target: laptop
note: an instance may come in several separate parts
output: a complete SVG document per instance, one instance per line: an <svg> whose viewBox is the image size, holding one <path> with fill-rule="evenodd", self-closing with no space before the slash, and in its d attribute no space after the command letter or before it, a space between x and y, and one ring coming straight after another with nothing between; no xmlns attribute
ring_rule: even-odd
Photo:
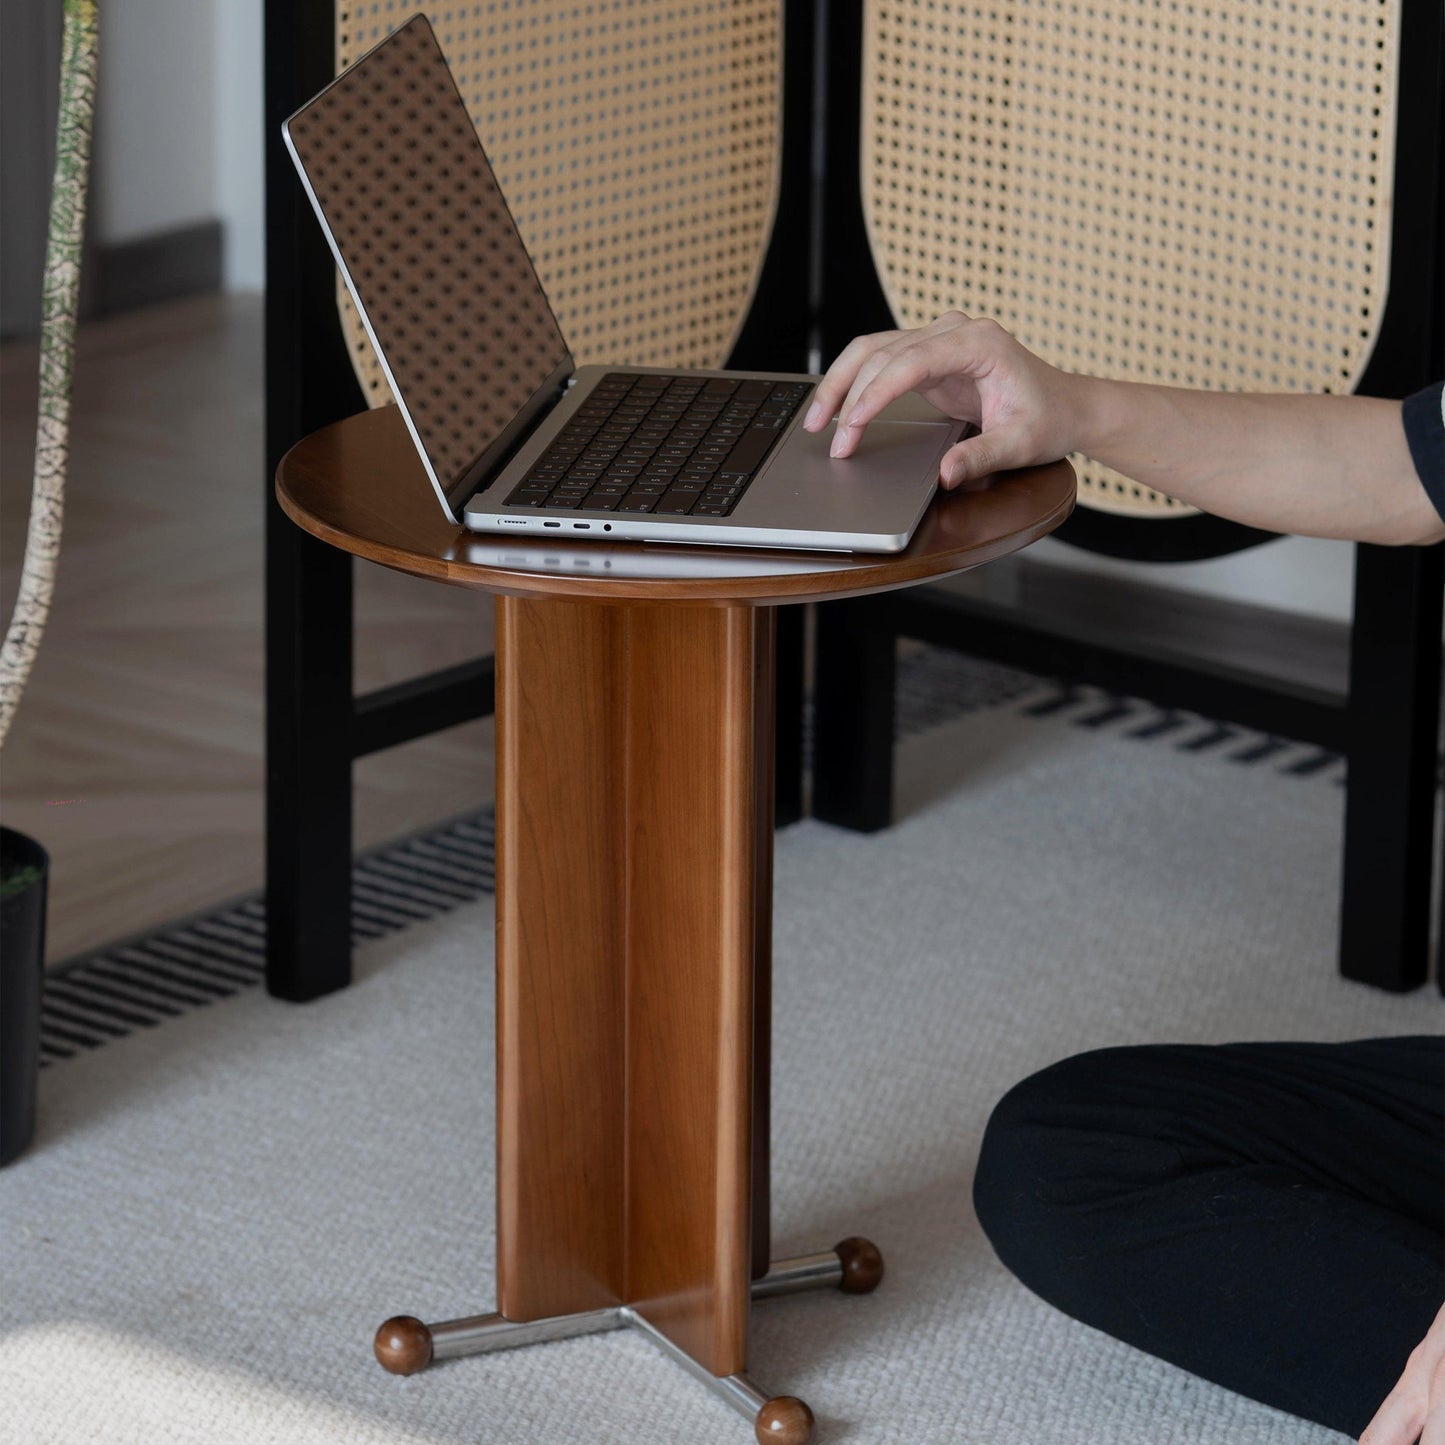
<svg viewBox="0 0 1445 1445"><path fill-rule="evenodd" d="M420 13L363 56L284 123L283 135L438 500L450 519L478 532L555 538L880 552L902 551L934 495L941 456L964 429L916 397L903 399L870 426L860 450L844 461L828 457L829 434L801 428L818 378L793 374L588 365L577 369L428 20Z"/></svg>

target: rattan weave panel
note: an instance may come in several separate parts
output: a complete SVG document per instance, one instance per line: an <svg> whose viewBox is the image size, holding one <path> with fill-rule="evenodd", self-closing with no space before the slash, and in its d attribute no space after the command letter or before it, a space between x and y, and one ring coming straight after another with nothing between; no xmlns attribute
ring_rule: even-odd
<svg viewBox="0 0 1445 1445"><path fill-rule="evenodd" d="M421 9L430 18L576 361L714 367L727 356L756 284L775 203L779 169L781 84L781 0L589 0L485 0L456 4L400 0L337 5L337 62L344 67ZM338 285L338 301L357 373L373 406L389 400L389 389L344 289Z"/></svg>
<svg viewBox="0 0 1445 1445"><path fill-rule="evenodd" d="M1069 370L1204 389L1352 391L1374 346L1388 283L1399 0L1039 0L971 7L946 0L868 0L865 11L863 186L865 217L884 286L900 324L918 326L951 307L995 317L1031 347ZM1093 462L1080 462L1080 499L1107 511L1180 515L1188 511Z"/></svg>

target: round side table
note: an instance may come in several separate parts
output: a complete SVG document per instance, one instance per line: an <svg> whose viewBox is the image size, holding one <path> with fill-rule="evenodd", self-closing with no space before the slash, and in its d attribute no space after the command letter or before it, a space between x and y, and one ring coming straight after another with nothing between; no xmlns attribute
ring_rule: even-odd
<svg viewBox="0 0 1445 1445"><path fill-rule="evenodd" d="M443 515L395 407L350 417L303 440L282 459L275 484L282 509L306 531L348 552L408 573L496 594L497 1241L499 1313L429 1324L407 1315L385 1322L374 1345L383 1366L407 1374L441 1359L630 1325L751 1418L759 1441L801 1445L812 1437L812 1412L793 1396L768 1397L745 1373L751 1301L824 1284L864 1294L882 1278L882 1257L868 1241L852 1238L814 1256L768 1261L768 1129L771 959L773 654L777 606L891 590L974 567L1018 550L1060 525L1074 506L1075 476L1066 462L1005 475L976 490L938 496L907 550L891 557L583 541L483 536L460 529Z"/></svg>

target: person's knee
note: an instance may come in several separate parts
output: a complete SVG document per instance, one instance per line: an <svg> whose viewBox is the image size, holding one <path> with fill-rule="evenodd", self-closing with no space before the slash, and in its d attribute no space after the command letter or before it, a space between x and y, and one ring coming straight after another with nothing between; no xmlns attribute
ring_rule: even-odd
<svg viewBox="0 0 1445 1445"><path fill-rule="evenodd" d="M1148 1140L1134 1140L1116 1125L1126 1100L1148 1070L1140 1067L1147 1050L1114 1048L1070 1057L1016 1084L994 1107L985 1131L973 1186L974 1207L982 1228L1001 1261L1035 1292L1052 1297L1068 1270L1086 1268L1095 1229L1095 1207L1128 1181L1141 1165L1136 1154L1151 1147Z"/></svg>
<svg viewBox="0 0 1445 1445"><path fill-rule="evenodd" d="M1056 1165L1048 1145L1048 1123L1061 1099L1057 1064L1014 1085L995 1105L986 1124L973 1183L973 1204L980 1224L999 1258L1017 1273L1015 1260L1030 1253L1042 1216L1047 1214L1048 1181Z"/></svg>

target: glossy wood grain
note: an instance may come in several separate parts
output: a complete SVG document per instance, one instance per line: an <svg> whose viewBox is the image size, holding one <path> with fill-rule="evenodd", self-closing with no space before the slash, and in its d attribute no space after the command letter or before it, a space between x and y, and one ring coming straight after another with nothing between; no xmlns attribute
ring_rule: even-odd
<svg viewBox="0 0 1445 1445"><path fill-rule="evenodd" d="M766 1231L767 1173L755 1166L756 1127L766 1128L766 1018L755 1012L754 978L767 973L771 896L770 791L770 694L775 612L756 608L609 607L502 597L497 608L499 1307L509 1319L528 1320L627 1302L718 1375L744 1369L754 1217Z"/></svg>
<svg viewBox="0 0 1445 1445"><path fill-rule="evenodd" d="M760 1411L755 1424L755 1439L762 1445L809 1445L813 1438L815 1421L812 1411L802 1400L792 1396L778 1396L767 1401Z"/></svg>
<svg viewBox="0 0 1445 1445"><path fill-rule="evenodd" d="M611 603L646 600L711 604L799 602L888 590L973 567L1018 550L1056 528L1074 507L1074 473L1066 462L1007 474L974 491L938 495L906 551L892 556L691 547L521 538L485 538L450 523L436 499L396 408L384 407L337 423L306 438L284 457L277 475L277 493L287 515L316 536L383 565L458 585L521 596L569 597ZM502 547L517 562L503 566L496 559Z"/></svg>
<svg viewBox="0 0 1445 1445"><path fill-rule="evenodd" d="M752 1209L753 971L759 912L770 908L758 887L758 848L772 830L757 819L756 770L772 761L756 757L757 676L771 672L774 612L738 607L719 609L629 608L628 976L628 1092L627 1291L629 1300L658 1328L719 1375L745 1369Z"/></svg>
<svg viewBox="0 0 1445 1445"><path fill-rule="evenodd" d="M751 1275L756 1280L767 1273L771 1262L770 1198L771 1178L772 940L773 860L775 801L776 687L778 670L776 612L771 609L759 614L767 631L754 648L753 698L755 820L753 862L753 1041Z"/></svg>
<svg viewBox="0 0 1445 1445"><path fill-rule="evenodd" d="M433 1358L433 1341L429 1327L414 1316L398 1316L387 1320L378 1328L373 1341L373 1351L378 1361L390 1374L407 1375L418 1373L430 1365Z"/></svg>
<svg viewBox="0 0 1445 1445"><path fill-rule="evenodd" d="M626 1055L626 612L585 606L539 604L504 598L497 604L496 683L498 1200L498 1308L509 1319L524 1321L620 1303L624 1298L624 1062Z"/></svg>

